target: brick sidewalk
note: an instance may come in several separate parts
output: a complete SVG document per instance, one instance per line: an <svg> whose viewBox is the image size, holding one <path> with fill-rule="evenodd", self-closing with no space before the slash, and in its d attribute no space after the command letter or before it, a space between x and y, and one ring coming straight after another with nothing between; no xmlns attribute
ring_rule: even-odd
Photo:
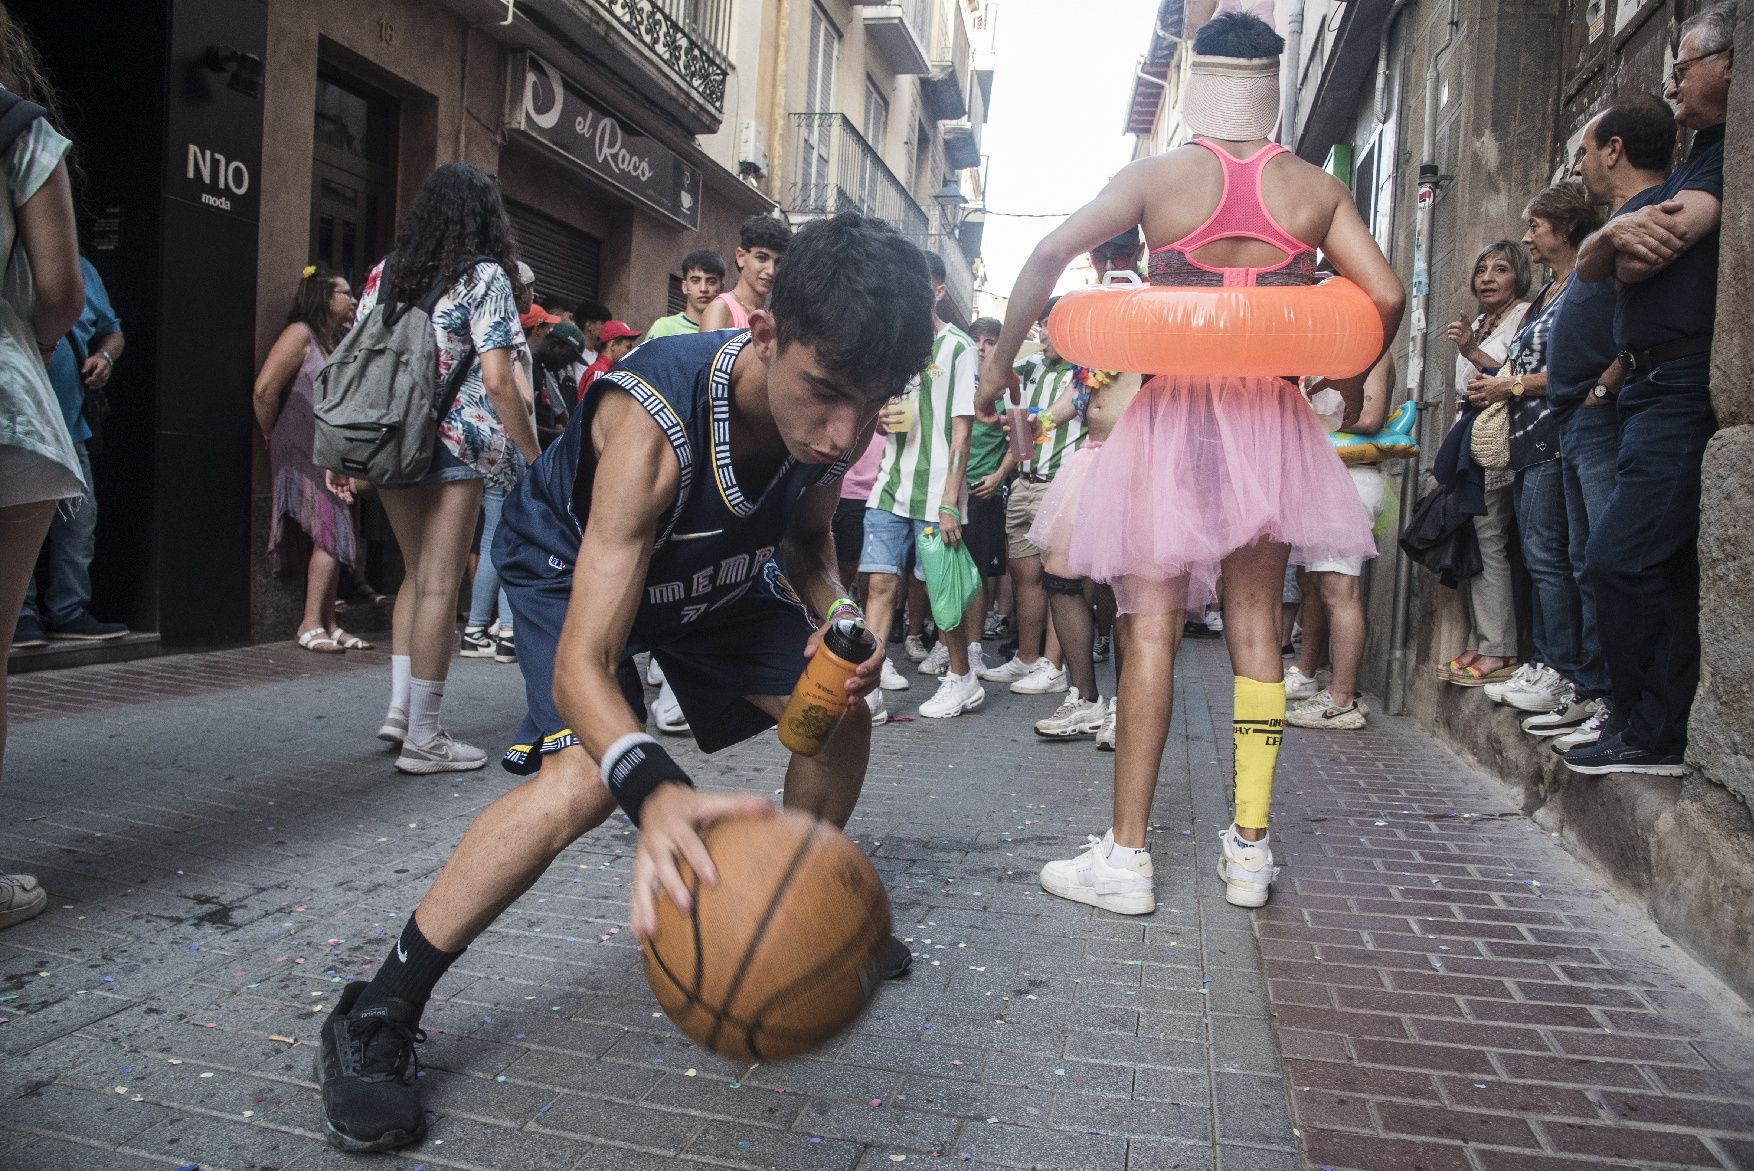
<svg viewBox="0 0 1754 1171"><path fill-rule="evenodd" d="M309 1066L319 1023L341 980L368 973L474 813L510 783L497 771L431 780L397 776L369 738L382 700L382 653L325 659L283 646L155 661L156 687L189 686L168 703L129 687L121 707L98 703L96 682L123 668L80 668L53 680L61 695L91 697L82 714L38 713L13 733L7 781L22 821L0 828L0 867L35 870L53 892L49 913L0 937L0 1168L416 1168L874 1168L937 1161L980 1169L1447 1169L1754 1166L1747 1014L1507 803L1504 793L1397 720L1345 739L1293 731L1286 742L1276 840L1285 871L1270 908L1253 915L1224 905L1212 870L1214 830L1226 821L1229 672L1220 646L1185 650L1176 723L1153 816L1160 910L1143 920L1109 916L1043 896L1033 872L1107 824L1111 757L1035 739L1026 723L1054 702L991 691L986 711L951 723L916 721L881 729L853 833L874 856L921 960L846 1036L810 1060L744 1068L683 1043L656 1011L623 924L629 830L606 827L579 842L455 966L427 1020L431 1137L404 1156L362 1161L322 1145ZM463 661L446 698L460 736L496 745L521 711L515 670ZM772 793L783 775L782 753L765 737L696 765L702 779ZM891 710L912 712L931 683L919 678Z"/></svg>

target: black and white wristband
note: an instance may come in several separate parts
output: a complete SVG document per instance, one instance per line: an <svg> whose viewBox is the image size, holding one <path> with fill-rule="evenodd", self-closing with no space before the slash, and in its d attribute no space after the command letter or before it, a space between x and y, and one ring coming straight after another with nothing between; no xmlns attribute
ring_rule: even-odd
<svg viewBox="0 0 1754 1171"><path fill-rule="evenodd" d="M640 823L640 811L646 799L662 783L675 782L694 787L692 781L653 737L644 733L629 733L616 740L604 754L600 770L602 778L616 802L637 827Z"/></svg>

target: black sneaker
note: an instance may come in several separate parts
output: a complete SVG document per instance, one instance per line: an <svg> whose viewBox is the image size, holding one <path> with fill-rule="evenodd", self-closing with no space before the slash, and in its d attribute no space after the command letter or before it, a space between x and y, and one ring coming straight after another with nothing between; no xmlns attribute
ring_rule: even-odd
<svg viewBox="0 0 1754 1171"><path fill-rule="evenodd" d="M353 1008L368 984L358 981L348 984L322 1029L317 1069L325 1128L331 1145L349 1152L389 1151L419 1141L426 1133L426 1122L416 1081L418 1064L414 1046L427 1037L418 1027L419 1011L405 1001L393 998L353 1014Z"/></svg>
<svg viewBox="0 0 1754 1171"><path fill-rule="evenodd" d="M54 641L102 641L120 638L131 632L125 624L100 622L87 612L64 624L49 623L48 638Z"/></svg>
<svg viewBox="0 0 1754 1171"><path fill-rule="evenodd" d="M1619 734L1604 737L1591 744L1581 745L1566 752L1563 758L1569 771L1585 775L1603 775L1615 773L1626 773L1670 777L1684 777L1689 772L1681 754L1656 752L1625 743Z"/></svg>
<svg viewBox="0 0 1754 1171"><path fill-rule="evenodd" d="M461 637L460 656L468 658L493 658L495 651L495 639L482 628L473 628L465 627Z"/></svg>
<svg viewBox="0 0 1754 1171"><path fill-rule="evenodd" d="M913 961L913 955L909 946L891 934L880 947L877 960L880 978L887 980L902 978L910 972Z"/></svg>
<svg viewBox="0 0 1754 1171"><path fill-rule="evenodd" d="M39 621L34 617L21 615L17 620L11 646L15 649L40 647L48 644L48 639Z"/></svg>
<svg viewBox="0 0 1754 1171"><path fill-rule="evenodd" d="M510 632L505 632L496 636L493 643L493 657L495 662L503 664L515 663L517 659L514 634Z"/></svg>

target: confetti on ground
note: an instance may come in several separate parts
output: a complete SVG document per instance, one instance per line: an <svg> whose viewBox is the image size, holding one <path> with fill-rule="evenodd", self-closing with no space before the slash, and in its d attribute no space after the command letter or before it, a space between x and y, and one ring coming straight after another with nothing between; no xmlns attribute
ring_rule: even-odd
<svg viewBox="0 0 1754 1171"><path fill-rule="evenodd" d="M292 1037L276 1034L272 1034L267 1038L271 1041L278 1042L293 1046L300 1044L298 1039Z"/></svg>

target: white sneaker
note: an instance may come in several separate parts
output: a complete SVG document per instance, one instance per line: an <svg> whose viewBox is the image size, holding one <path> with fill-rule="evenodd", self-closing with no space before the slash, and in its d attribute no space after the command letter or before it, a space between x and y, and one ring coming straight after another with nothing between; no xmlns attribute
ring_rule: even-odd
<svg viewBox="0 0 1754 1171"><path fill-rule="evenodd" d="M688 733L691 729L673 690L666 679L654 701L651 709L654 722L659 731L669 734L680 735Z"/></svg>
<svg viewBox="0 0 1754 1171"><path fill-rule="evenodd" d="M1297 727L1312 729L1349 731L1361 729L1366 726L1366 711L1363 703L1355 697L1353 703L1345 708L1338 708L1329 703L1318 705L1310 703L1300 704L1285 715L1285 723Z"/></svg>
<svg viewBox="0 0 1754 1171"><path fill-rule="evenodd" d="M1521 722L1522 729L1527 733L1538 737L1559 736L1574 730L1587 722L1596 713L1597 701L1578 697L1574 686L1567 684L1560 704L1552 709L1525 717Z"/></svg>
<svg viewBox="0 0 1754 1171"><path fill-rule="evenodd" d="M1504 693L1512 688L1521 686L1529 682L1543 668L1539 663L1525 662L1518 667L1511 677L1500 682L1484 684L1481 689L1488 699L1496 703L1504 703Z"/></svg>
<svg viewBox="0 0 1754 1171"><path fill-rule="evenodd" d="M869 693L865 701L870 715L872 727L880 726L888 722L889 717L883 692L880 688Z"/></svg>
<svg viewBox="0 0 1754 1171"><path fill-rule="evenodd" d="M1317 682L1314 678L1304 675L1295 664L1285 670L1284 685L1288 699L1297 700L1307 699L1315 695L1318 688Z"/></svg>
<svg viewBox="0 0 1754 1171"><path fill-rule="evenodd" d="M1092 658L1095 663L1107 662L1111 653L1111 639L1109 635L1098 634L1094 637Z"/></svg>
<svg viewBox="0 0 1754 1171"><path fill-rule="evenodd" d="M1562 755L1573 747L1579 747L1597 742L1611 718L1611 703L1609 699L1603 698L1596 702L1595 711L1588 720L1576 729L1557 737L1552 741L1551 746L1554 752Z"/></svg>
<svg viewBox="0 0 1754 1171"><path fill-rule="evenodd" d="M1043 738L1058 740L1071 739L1097 733L1105 723L1106 705L1102 699L1085 700L1076 686L1068 688L1066 697L1052 715L1033 724L1035 732Z"/></svg>
<svg viewBox="0 0 1754 1171"><path fill-rule="evenodd" d="M1278 868L1274 866L1269 839L1256 843L1248 842L1238 837L1234 823L1220 833L1221 857L1218 864L1218 874L1225 884L1225 899L1234 906L1261 907L1268 901L1271 884L1278 874Z"/></svg>
<svg viewBox="0 0 1754 1171"><path fill-rule="evenodd" d="M1098 750L1112 752L1116 750L1116 729L1118 713L1118 696L1110 698L1106 705L1103 722L1095 737L1095 744Z"/></svg>
<svg viewBox="0 0 1754 1171"><path fill-rule="evenodd" d="M1057 668L1045 657L1038 660L1035 666L1027 676L1011 684L1009 690L1018 694L1044 694L1065 692L1069 685L1067 672L1062 668Z"/></svg>
<svg viewBox="0 0 1754 1171"><path fill-rule="evenodd" d="M482 768L486 762L486 753L480 749L457 740L442 729L433 740L424 746L419 746L405 740L395 766L398 771L413 774L427 774L443 772L468 771Z"/></svg>
<svg viewBox="0 0 1754 1171"><path fill-rule="evenodd" d="M885 658L882 667L880 682L881 689L887 691L903 691L911 688L911 682L896 669L893 663L889 658Z"/></svg>
<svg viewBox="0 0 1754 1171"><path fill-rule="evenodd" d="M943 675L947 672L949 663L949 650L945 642L939 641L919 664L918 673L925 675Z"/></svg>
<svg viewBox="0 0 1754 1171"><path fill-rule="evenodd" d="M947 719L976 710L984 704L986 695L978 677L971 672L960 676L946 672L942 678L937 692L919 708L919 715L926 718Z"/></svg>
<svg viewBox="0 0 1754 1171"><path fill-rule="evenodd" d="M1532 712L1548 712L1564 705L1572 695L1571 684L1553 668L1543 666L1525 683L1516 687L1507 687L1500 693L1500 702L1521 711Z"/></svg>
<svg viewBox="0 0 1754 1171"><path fill-rule="evenodd" d="M904 641L904 653L909 660L917 663L926 659L929 653L923 637L918 635L907 635Z"/></svg>
<svg viewBox="0 0 1754 1171"><path fill-rule="evenodd" d="M1085 850L1074 859L1050 861L1040 870L1040 884L1044 890L1059 897L1122 914L1141 915L1155 911L1154 872L1149 853L1137 852L1124 866L1111 863L1109 856L1114 845L1112 829L1100 838L1089 836Z"/></svg>
<svg viewBox="0 0 1754 1171"><path fill-rule="evenodd" d="M662 687L665 681L665 675L654 655L649 657L644 677L646 685L650 687Z"/></svg>
<svg viewBox="0 0 1754 1171"><path fill-rule="evenodd" d="M1209 632L1215 635L1221 635L1225 629L1224 622L1221 612L1215 609L1211 609L1204 612L1201 620Z"/></svg>
<svg viewBox="0 0 1754 1171"><path fill-rule="evenodd" d="M383 723L375 734L379 740L400 746L406 738L408 726L408 715L406 711L392 708L387 712Z"/></svg>
<svg viewBox="0 0 1754 1171"><path fill-rule="evenodd" d="M1007 661L997 666L979 672L980 678L987 682L1011 684L1028 676L1037 664L1025 662L1015 655Z"/></svg>
<svg viewBox="0 0 1754 1171"><path fill-rule="evenodd" d="M967 651L969 667L970 671L978 677L982 675L987 668L987 664L984 657L984 651L981 643L977 641L969 644Z"/></svg>
<svg viewBox="0 0 1754 1171"><path fill-rule="evenodd" d="M1293 711L1316 712L1334 706L1331 690L1324 686L1312 696L1288 707L1288 716ZM1359 693L1354 692L1353 702L1361 713L1366 717L1371 713L1368 704Z"/></svg>

